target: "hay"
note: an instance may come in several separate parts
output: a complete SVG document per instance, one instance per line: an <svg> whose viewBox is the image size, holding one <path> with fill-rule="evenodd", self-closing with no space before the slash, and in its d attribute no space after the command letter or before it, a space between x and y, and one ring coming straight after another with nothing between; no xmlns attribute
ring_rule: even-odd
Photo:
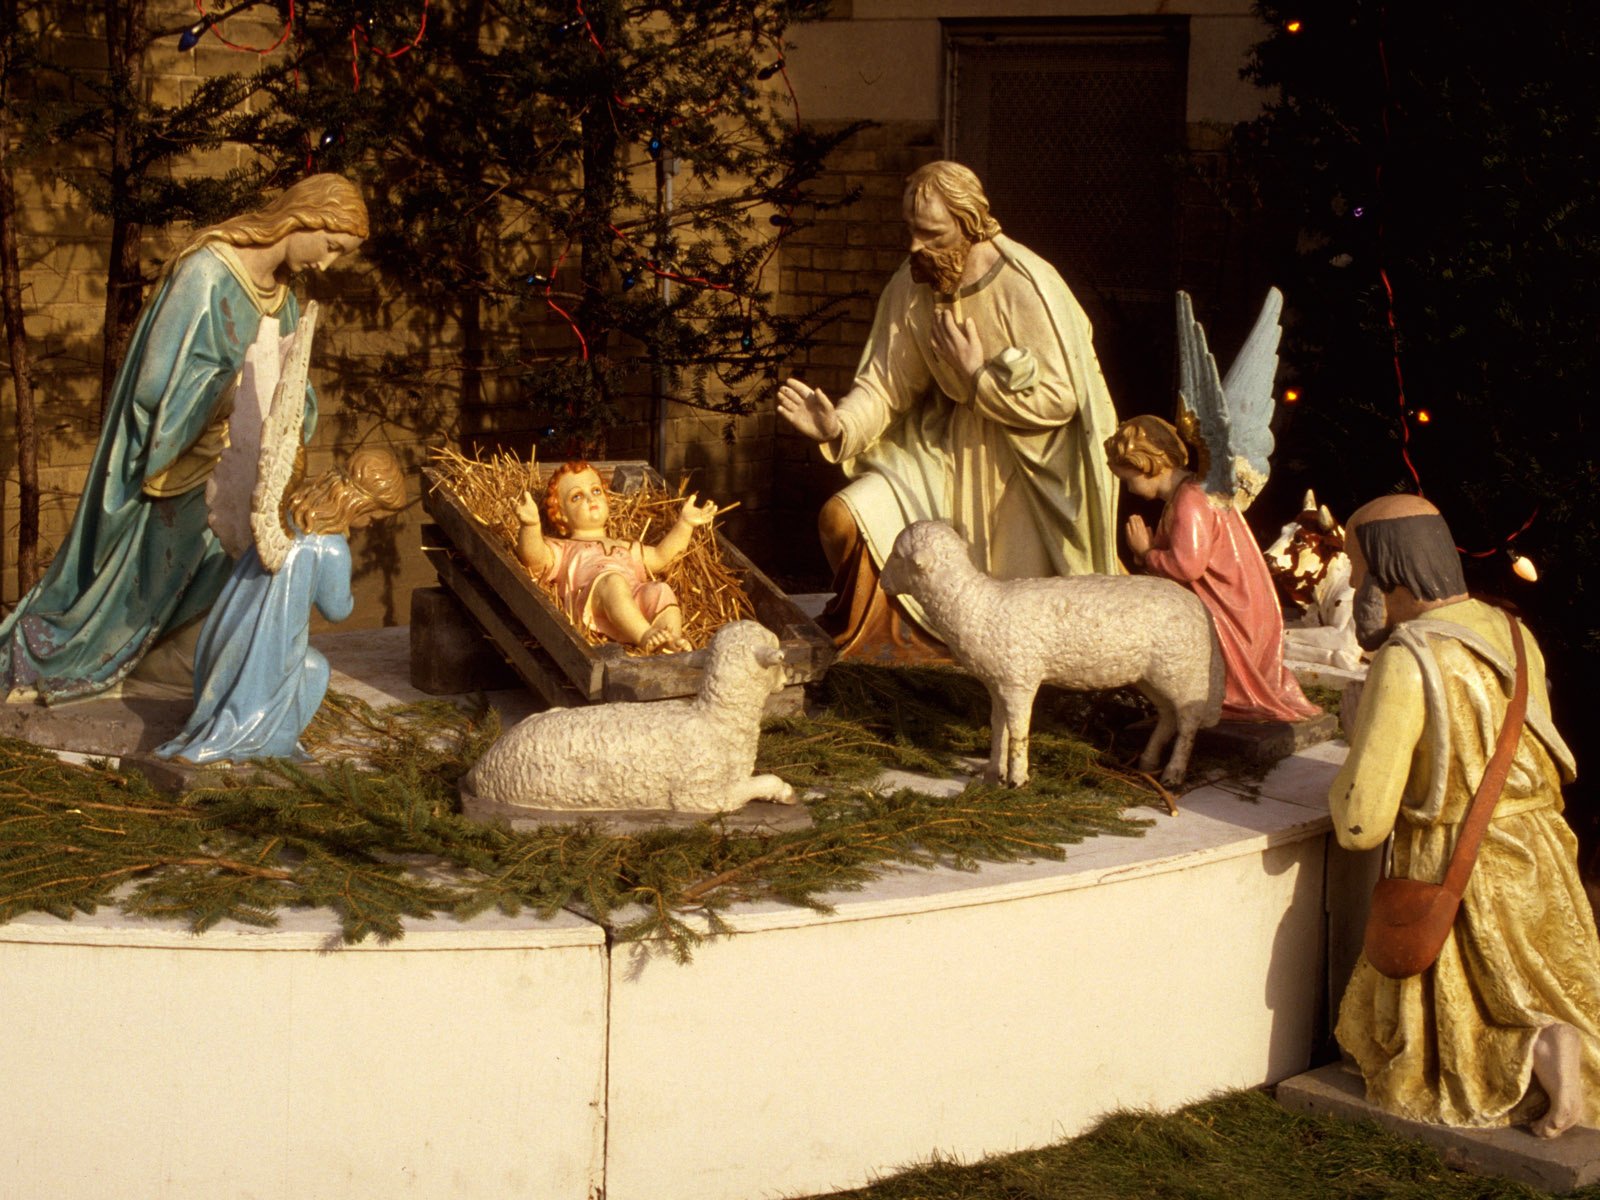
<svg viewBox="0 0 1600 1200"><path fill-rule="evenodd" d="M551 471L509 453L495 453L486 458L471 458L446 447L430 452L432 486L448 488L489 534L513 554L520 526L515 514L522 492L532 491L543 511L545 483ZM717 629L730 621L754 618L754 608L738 574L726 564L708 526L695 530L686 553L660 576L677 595L683 613L685 637L696 647L706 646ZM675 493L649 477L636 492L608 492L611 507L610 536L649 543L665 535L676 520L687 490L687 480L680 481ZM592 646L607 640L584 629L579 632ZM554 603L554 590L540 583ZM628 653L645 653L636 647L627 647ZM736 506L722 507L719 516ZM556 536L546 527L546 536Z"/></svg>

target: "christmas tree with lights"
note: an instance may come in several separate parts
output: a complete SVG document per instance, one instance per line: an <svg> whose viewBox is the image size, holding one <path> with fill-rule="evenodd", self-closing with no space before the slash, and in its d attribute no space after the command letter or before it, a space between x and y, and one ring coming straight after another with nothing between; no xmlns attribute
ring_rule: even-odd
<svg viewBox="0 0 1600 1200"><path fill-rule="evenodd" d="M1340 511L1390 490L1421 492L1443 509L1466 557L1469 587L1509 598L1527 614L1551 664L1556 719L1573 745L1593 744L1600 728L1593 706L1577 702L1600 667L1591 603L1600 589L1600 528L1593 500L1600 470L1587 397L1600 366L1594 319L1600 311L1600 74L1594 70L1596 19L1580 0L1550 0L1492 20L1441 0L1262 0L1257 10L1274 32L1257 47L1250 75L1278 98L1261 119L1238 130L1241 154L1254 166L1266 212L1291 224L1297 246L1280 275L1292 311L1284 351L1300 395L1282 453ZM1592 806L1574 823L1599 833Z"/></svg>
<svg viewBox="0 0 1600 1200"><path fill-rule="evenodd" d="M667 400L727 414L746 412L769 392L781 365L825 318L825 311L784 312L773 295L782 243L821 204L805 191L829 152L852 131L816 135L802 125L784 64L784 31L792 22L826 12L827 0L583 0L444 4L375 0L352 31L347 9L307 7L296 16L308 53L299 78L279 88L278 105L293 115L318 167L362 177L374 218L368 253L390 279L459 331L458 390L465 437L506 425L506 405L549 452L647 455ZM391 385L419 388L417 362L395 359Z"/></svg>

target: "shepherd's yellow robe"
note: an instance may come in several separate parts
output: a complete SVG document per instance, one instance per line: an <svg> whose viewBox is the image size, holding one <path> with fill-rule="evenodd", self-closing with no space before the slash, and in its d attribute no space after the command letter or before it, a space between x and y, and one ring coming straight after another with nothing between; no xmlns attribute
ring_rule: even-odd
<svg viewBox="0 0 1600 1200"><path fill-rule="evenodd" d="M1457 1126L1500 1126L1535 1118L1545 1105L1541 1089L1530 1090L1533 1045L1540 1031L1554 1022L1572 1025L1580 1035L1587 1106L1584 1124L1600 1121L1600 942L1578 871L1576 840L1562 816L1561 783L1574 777L1572 755L1551 724L1542 655L1525 631L1529 671L1528 716L1506 784L1468 883L1453 930L1433 968L1405 980L1387 979L1361 957L1344 995L1335 1035L1363 1071L1369 1100L1403 1117ZM1443 878L1461 821L1504 723L1515 662L1505 613L1469 599L1435 609L1400 626L1372 663L1347 760L1329 792L1332 817L1340 844L1359 849L1375 846L1394 828L1393 874L1436 883Z"/></svg>

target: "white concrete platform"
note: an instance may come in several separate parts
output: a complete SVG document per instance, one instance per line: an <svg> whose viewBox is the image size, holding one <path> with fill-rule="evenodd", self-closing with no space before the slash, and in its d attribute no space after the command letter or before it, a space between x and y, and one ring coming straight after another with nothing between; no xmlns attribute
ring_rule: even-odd
<svg viewBox="0 0 1600 1200"><path fill-rule="evenodd" d="M1160 817L1141 840L1104 837L1068 849L1067 861L900 873L838 898L831 916L774 904L744 905L726 916L734 934L698 949L691 968L623 953L612 975L606 1200L734 1200L842 1189L936 1151L968 1158L1042 1144L1079 1131L1117 1107L1172 1108L1221 1088L1258 1085L1303 1071L1318 1041L1326 986L1324 900L1327 817L1300 801L1329 779L1330 765L1305 758L1279 768L1252 801L1211 788L1185 796L1179 818Z"/></svg>
<svg viewBox="0 0 1600 1200"><path fill-rule="evenodd" d="M1324 745L1285 761L1260 783L1189 792L1177 818L1154 812L1144 838L1101 838L1067 848L1067 860L888 874L858 892L835 894L832 915L772 903L739 906L725 915L733 933L700 946L688 967L638 946L609 946L603 930L579 916L412 923L399 943L338 949L327 914L287 914L279 930L226 927L199 937L106 913L65 923L42 915L0 925L0 1004L10 1020L0 1057L0 1196L95 1200L101 1197L529 1197L556 1200L750 1200L849 1187L937 1151L969 1157L1037 1145L1077 1132L1117 1106L1173 1107L1221 1088L1271 1083L1304 1070L1322 1041L1330 985L1328 893L1359 877L1331 846L1323 798L1341 751Z"/></svg>
<svg viewBox="0 0 1600 1200"><path fill-rule="evenodd" d="M200 936L105 911L69 922L29 915L0 927L0 1009L8 1020L0 1055L0 1196L57 1200L152 1198L512 1197L588 1198L603 1168L603 1116L608 957L602 930L566 913L551 922L494 917L463 926L415 922L398 943L338 949L337 926L325 913L286 913L279 929L226 926Z"/></svg>

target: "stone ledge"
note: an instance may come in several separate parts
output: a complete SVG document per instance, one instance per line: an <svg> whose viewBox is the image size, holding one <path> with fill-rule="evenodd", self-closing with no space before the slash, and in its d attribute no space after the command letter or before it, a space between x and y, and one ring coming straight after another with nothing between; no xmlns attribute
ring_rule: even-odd
<svg viewBox="0 0 1600 1200"><path fill-rule="evenodd" d="M1417 1122L1385 1112L1366 1100L1363 1081L1353 1068L1337 1063L1293 1077L1277 1085L1277 1101L1289 1111L1309 1115L1330 1115L1349 1120L1370 1120L1396 1133L1422 1141L1437 1151L1448 1167L1474 1175L1503 1178L1560 1195L1600 1181L1600 1130L1580 1126L1553 1140L1535 1137L1526 1128L1472 1129Z"/></svg>

